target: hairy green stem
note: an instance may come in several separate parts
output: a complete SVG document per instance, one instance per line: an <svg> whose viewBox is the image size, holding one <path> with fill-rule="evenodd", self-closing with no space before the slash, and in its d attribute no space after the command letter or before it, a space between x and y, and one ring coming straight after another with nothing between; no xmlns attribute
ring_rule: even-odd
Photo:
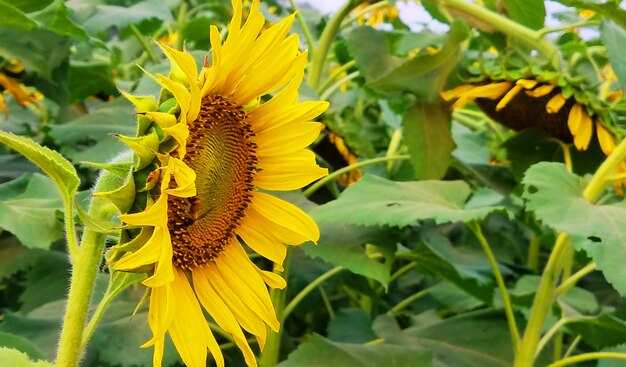
<svg viewBox="0 0 626 367"><path fill-rule="evenodd" d="M74 220L72 200L68 200L64 199L64 221L65 231L71 263L74 264L77 260L79 249L76 236L75 224Z"/></svg>
<svg viewBox="0 0 626 367"><path fill-rule="evenodd" d="M331 46L335 38L339 32L342 21L350 12L354 8L362 1L349 0L330 20L322 33L316 50L311 62L307 81L313 89L317 90L319 86L323 70L326 63L327 56Z"/></svg>
<svg viewBox="0 0 626 367"><path fill-rule="evenodd" d="M485 238L479 223L473 222L468 225L470 229L475 235L484 251L490 264L503 301L504 308L510 332L514 354L518 353L520 346L520 336L516 322L512 305L503 277L501 273L496 259L486 238Z"/></svg>
<svg viewBox="0 0 626 367"><path fill-rule="evenodd" d="M56 365L60 367L77 367L82 356L83 350L82 339L96 276L104 244L105 235L91 230L86 230L83 236L76 260L73 267L69 294L56 359Z"/></svg>
<svg viewBox="0 0 626 367"><path fill-rule="evenodd" d="M337 170L322 178L316 182L304 191L304 195L308 197L310 196L320 188L333 180L337 177L343 174L367 165L394 160L407 160L411 157L408 155L397 155L399 156L387 157L379 157L370 159L355 163Z"/></svg>

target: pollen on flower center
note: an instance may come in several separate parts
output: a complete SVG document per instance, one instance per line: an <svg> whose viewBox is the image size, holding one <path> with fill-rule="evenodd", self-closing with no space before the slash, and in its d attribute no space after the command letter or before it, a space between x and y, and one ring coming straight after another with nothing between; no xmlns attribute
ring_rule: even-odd
<svg viewBox="0 0 626 367"><path fill-rule="evenodd" d="M168 208L168 224L173 247L173 262L178 268L189 269L210 262L220 254L233 236L248 205L254 188L253 181L257 166L256 145L250 140L254 134L241 107L220 96L208 96L203 99L199 115L195 121L188 126L190 134L187 143L187 154L184 159L185 163L196 172L196 183L197 195L191 198L169 197Z"/></svg>

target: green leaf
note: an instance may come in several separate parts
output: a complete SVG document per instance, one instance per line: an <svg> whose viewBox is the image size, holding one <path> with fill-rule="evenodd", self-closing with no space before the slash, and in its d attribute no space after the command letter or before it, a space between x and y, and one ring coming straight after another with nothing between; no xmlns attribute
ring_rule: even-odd
<svg viewBox="0 0 626 367"><path fill-rule="evenodd" d="M388 50L387 40L384 33L368 26L356 28L349 33L346 38L348 43L348 47L356 62L358 67L365 79L369 82L379 79L388 72L396 68L402 64L402 59L391 55Z"/></svg>
<svg viewBox="0 0 626 367"><path fill-rule="evenodd" d="M63 312L65 305L65 301L59 301L55 303L57 311L45 317L43 315L31 316L29 317L10 312L3 313L4 320L0 324L0 331L6 332L21 336L33 342L44 354L47 359L53 359L55 355Z"/></svg>
<svg viewBox="0 0 626 367"><path fill-rule="evenodd" d="M504 4L511 19L512 19L519 23L532 29L538 30L544 27L544 21L546 14L545 5L543 0L504 0Z"/></svg>
<svg viewBox="0 0 626 367"><path fill-rule="evenodd" d="M623 360L613 359L602 359L598 361L597 367L622 367L624 366L624 362ZM615 347L602 349L601 352L609 352L626 353L626 344L622 344L622 345Z"/></svg>
<svg viewBox="0 0 626 367"><path fill-rule="evenodd" d="M624 28L626 28L626 10L620 7L620 2L614 1L597 2L593 0L556 0L560 3L570 7L575 7L579 9L585 9L592 10L614 21Z"/></svg>
<svg viewBox="0 0 626 367"><path fill-rule="evenodd" d="M569 233L573 244L577 249L586 251L593 259L606 278L622 295L626 295L626 279L623 265L626 261L626 208L618 205L593 205L581 196L584 188L581 178L569 172L563 164L555 163L540 163L533 166L528 170L524 179L525 189L523 196L528 200L527 208L535 212L536 216L548 225L559 231Z"/></svg>
<svg viewBox="0 0 626 367"><path fill-rule="evenodd" d="M395 320L385 316L379 316L374 322L374 330L386 343L404 345L416 348L422 348L432 350L434 365L444 367L511 367L513 360L513 350L505 317L502 312L477 312L451 317L441 321L424 325L419 324L402 330L397 325Z"/></svg>
<svg viewBox="0 0 626 367"><path fill-rule="evenodd" d="M319 223L321 237L316 246L310 243L301 246L301 249L309 256L315 258L319 258L331 264L343 267L356 274L357 274L376 280L386 287L389 281L392 261L381 261L368 257L364 245L367 243L379 244L381 240L386 240L385 231L377 229L360 227L329 223ZM320 220L313 212L313 219Z"/></svg>
<svg viewBox="0 0 626 367"><path fill-rule="evenodd" d="M126 7L111 5L98 5L95 14L84 23L86 29L97 32L104 31L113 26L121 30L132 24L137 24L145 20L156 19L164 21L172 21L173 19L170 10L164 2L156 0L149 0L140 2L130 7Z"/></svg>
<svg viewBox="0 0 626 367"><path fill-rule="evenodd" d="M62 196L67 208L71 208L73 197L80 183L80 180L73 165L58 153L40 145L32 140L12 134L0 131L0 141L28 158L46 173L54 182Z"/></svg>
<svg viewBox="0 0 626 367"><path fill-rule="evenodd" d="M403 115L403 137L408 149L417 180L440 179L444 176L451 162L451 153L454 147L450 131L450 110L439 104L431 104L417 103Z"/></svg>
<svg viewBox="0 0 626 367"><path fill-rule="evenodd" d="M54 0L11 0L10 3L15 7L26 13L29 13L44 9L45 8L54 2ZM7 0L2 0L5 1Z"/></svg>
<svg viewBox="0 0 626 367"><path fill-rule="evenodd" d="M372 330L372 320L370 316L365 313L361 308L345 308L344 309L340 309L330 321L327 330L328 338L334 342L353 343L358 344L365 343L377 339L377 337Z"/></svg>
<svg viewBox="0 0 626 367"><path fill-rule="evenodd" d="M4 332L0 332L0 349L5 348L11 348L17 350L26 354L30 359L35 360L40 360L45 358L42 353L36 345L27 339L23 337L16 335ZM6 362L0 355L0 361Z"/></svg>
<svg viewBox="0 0 626 367"><path fill-rule="evenodd" d="M20 245L16 237L11 236L7 236L0 241L0 281L13 275L19 271L25 270L29 266L32 261L31 256L31 252L24 246Z"/></svg>
<svg viewBox="0 0 626 367"><path fill-rule="evenodd" d="M370 367L375 366L398 367L427 367L431 366L431 354L427 351L404 346L383 344L367 345L359 345L334 342L315 334L309 337L308 341L300 345L297 350L291 353L286 361L281 362L275 367L315 367L323 365L337 367Z"/></svg>
<svg viewBox="0 0 626 367"><path fill-rule="evenodd" d="M417 246L412 253L411 260L415 262L420 270L432 275L447 280L471 296L487 304L493 304L493 285L489 278L480 273L480 270L484 270L484 264L476 265L477 258L469 259L465 258L466 254L446 243L446 239L440 237L438 238L430 238Z"/></svg>
<svg viewBox="0 0 626 367"><path fill-rule="evenodd" d="M402 227L413 224L418 220L433 219L438 223L479 220L485 217L494 210L502 210L502 207L488 207L465 209L464 205L470 194L470 187L463 181L438 181L400 182L390 181L380 177L366 174L362 179L345 190L338 199L318 207L312 213L319 222L327 223L331 222L361 225L385 225Z"/></svg>
<svg viewBox="0 0 626 367"><path fill-rule="evenodd" d="M0 27L5 27L14 28L22 30L29 30L37 27L37 23L32 20L25 14L22 11L6 2L0 0Z"/></svg>
<svg viewBox="0 0 626 367"><path fill-rule="evenodd" d="M44 9L35 13L31 14L31 18L40 23L42 27L60 35L69 36L83 40L87 40L88 36L82 28L72 21L69 16L67 8L63 2L54 2Z"/></svg>
<svg viewBox="0 0 626 367"><path fill-rule="evenodd" d="M98 108L89 113L63 124L50 126L50 135L61 148L63 154L77 161L108 161L120 152L126 150L126 146L110 134L115 133L134 136L136 127L133 108L131 104L120 99L113 102L103 104Z"/></svg>
<svg viewBox="0 0 626 367"><path fill-rule="evenodd" d="M623 28L626 24L623 24L621 27L614 22L609 20L604 20L601 27L602 40L605 45L611 65L618 79L619 84L622 88L626 88L626 60L623 56L623 47L626 42L626 30Z"/></svg>
<svg viewBox="0 0 626 367"><path fill-rule="evenodd" d="M25 247L47 249L52 242L63 238L63 226L57 215L64 208L53 183L45 176L35 173L0 185L0 227L14 234Z"/></svg>
<svg viewBox="0 0 626 367"><path fill-rule="evenodd" d="M28 355L17 350L10 348L0 347L0 359L4 366L19 367L54 367L52 364L46 361L35 361L30 360Z"/></svg>
<svg viewBox="0 0 626 367"><path fill-rule="evenodd" d="M26 288L19 298L22 305L20 309L20 313L27 313L50 302L66 298L68 284L70 279L70 266L67 260L67 254L59 251L39 251L31 267L26 276Z"/></svg>
<svg viewBox="0 0 626 367"><path fill-rule="evenodd" d="M600 349L615 346L626 342L626 322L612 315L604 313L595 318L583 320L574 321L567 323L567 328L582 337L583 341L595 349Z"/></svg>
<svg viewBox="0 0 626 367"><path fill-rule="evenodd" d="M113 73L110 65L104 64L97 62L89 61L91 62L72 62L69 69L67 83L68 90L70 91L70 101L83 100L94 95L102 95L107 96L118 95L117 88L113 80Z"/></svg>

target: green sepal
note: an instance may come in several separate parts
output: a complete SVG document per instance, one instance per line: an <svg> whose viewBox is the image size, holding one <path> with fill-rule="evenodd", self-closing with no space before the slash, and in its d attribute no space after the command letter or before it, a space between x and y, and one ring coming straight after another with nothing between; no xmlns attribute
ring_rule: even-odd
<svg viewBox="0 0 626 367"><path fill-rule="evenodd" d="M120 91L123 96L130 102L135 106L137 112L139 113L151 111L155 111L157 108L157 103L156 99L152 96L137 96L121 91Z"/></svg>
<svg viewBox="0 0 626 367"><path fill-rule="evenodd" d="M174 112L177 106L177 102L176 99L172 97L164 101L159 105L157 110L158 112L169 113Z"/></svg>
<svg viewBox="0 0 626 367"><path fill-rule="evenodd" d="M135 196L135 184L134 180L132 176L128 176L126 182L115 190L94 193L93 196L96 197L106 199L110 201L118 208L121 213L125 213L129 211L133 204Z"/></svg>
<svg viewBox="0 0 626 367"><path fill-rule="evenodd" d="M100 233L103 233L109 235L118 235L121 227L117 224L112 222L105 222L101 220L97 220L90 216L88 212L83 209L82 206L75 202L75 207L77 211L78 216L85 227L90 230Z"/></svg>
<svg viewBox="0 0 626 367"><path fill-rule="evenodd" d="M163 112L153 111L151 112L147 112L143 114L147 118L157 124L162 128L171 127L177 123L177 117L169 113Z"/></svg>
<svg viewBox="0 0 626 367"><path fill-rule="evenodd" d="M134 154L135 172L146 167L154 160L156 156L155 154L158 150L160 141L156 134L150 134L135 138L133 138L117 134L113 135L120 140L136 153Z"/></svg>
<svg viewBox="0 0 626 367"><path fill-rule="evenodd" d="M127 177L128 173L132 171L133 165L132 163L100 163L85 161L79 161L80 164L89 166L93 167L110 172L118 176L123 177Z"/></svg>
<svg viewBox="0 0 626 367"><path fill-rule="evenodd" d="M153 227L142 227L140 233L136 237L125 243L121 243L110 248L109 252L121 253L122 252L133 252L139 249L149 240L153 233Z"/></svg>

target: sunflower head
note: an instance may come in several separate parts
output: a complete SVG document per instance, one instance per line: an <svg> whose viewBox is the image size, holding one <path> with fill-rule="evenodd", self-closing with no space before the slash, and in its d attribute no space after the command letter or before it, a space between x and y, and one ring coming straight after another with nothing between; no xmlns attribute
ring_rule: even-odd
<svg viewBox="0 0 626 367"><path fill-rule="evenodd" d="M264 30L265 21L259 10L259 1L253 1L248 16L244 21L242 0L233 0L233 16L228 27L228 37L223 41L217 27L212 26L210 32L212 51L199 72L192 55L161 44L161 48L172 64L169 75L149 75L163 88L158 99L122 93L136 106L138 118L137 136L120 138L134 152L132 202L119 217L126 227L119 244L109 251L113 270L148 272L148 277L143 282L149 292L149 322L154 337L143 346L154 346L154 366L161 364L165 334L169 334L186 366L205 366L208 350L219 367L224 365L222 354L204 316L205 311L232 338L243 353L247 365L255 366L257 361L243 331L254 335L260 348L264 346L267 326L274 330L280 328L266 287L282 288L286 284L280 276L261 269L249 259L245 246L273 262L279 270L286 255L286 246L319 239L319 229L309 216L295 206L271 195L265 190L296 190L327 174L327 170L317 166L314 154L306 148L319 135L322 125L312 121L326 109L329 104L319 101L298 102L298 90L303 77L307 54L298 50L298 35L288 35L294 15Z"/></svg>

